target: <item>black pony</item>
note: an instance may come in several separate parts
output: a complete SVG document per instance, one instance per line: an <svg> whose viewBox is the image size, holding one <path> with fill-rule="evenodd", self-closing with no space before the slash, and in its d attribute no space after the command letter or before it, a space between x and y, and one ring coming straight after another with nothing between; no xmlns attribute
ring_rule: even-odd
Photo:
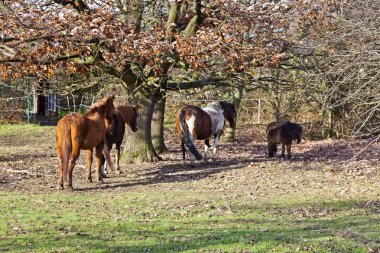
<svg viewBox="0 0 380 253"><path fill-rule="evenodd" d="M293 140L296 140L299 144L301 140L302 131L302 127L298 124L287 121L283 122L273 122L268 125L266 130L268 145L268 153L269 157L273 157L277 151L277 144L282 144L282 152L281 156L285 158L285 146L286 148L289 160L291 157L291 145Z"/></svg>
<svg viewBox="0 0 380 253"><path fill-rule="evenodd" d="M137 125L137 119L138 115L137 112L137 108L138 107L126 104L117 106L112 116L113 116L112 125L107 129L106 138L106 144L110 152L113 144L116 144L116 173L120 174L120 168L119 164L121 147L125 132L125 124L128 124L133 132L135 132L138 130ZM102 177L107 177L107 172L104 155L101 162L102 166L102 172L101 170Z"/></svg>

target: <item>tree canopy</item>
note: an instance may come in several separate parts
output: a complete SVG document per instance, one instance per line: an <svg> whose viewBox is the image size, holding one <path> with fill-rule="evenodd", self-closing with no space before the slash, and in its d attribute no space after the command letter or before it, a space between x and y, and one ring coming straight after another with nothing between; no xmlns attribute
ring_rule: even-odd
<svg viewBox="0 0 380 253"><path fill-rule="evenodd" d="M3 45L14 53L3 54L1 58L1 75L3 79L11 77L15 78L30 75L49 77L79 73L86 74L89 68L94 67L119 78L130 87L137 83L148 82L149 77L164 77L168 80L178 80L178 76L187 76L190 81L195 76L207 77L210 82L241 72L248 72L258 66L273 67L286 58L286 50L292 42L289 27L297 27L305 21L303 17L311 10L298 2L280 1L276 2L219 0L213 1L149 1L95 0L91 1L77 0L51 0L9 1L3 0L1 4L2 33L1 38Z"/></svg>

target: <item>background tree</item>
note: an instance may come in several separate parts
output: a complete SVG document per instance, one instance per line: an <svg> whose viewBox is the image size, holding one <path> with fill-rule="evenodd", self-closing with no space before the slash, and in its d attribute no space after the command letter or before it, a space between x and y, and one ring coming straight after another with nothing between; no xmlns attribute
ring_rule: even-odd
<svg viewBox="0 0 380 253"><path fill-rule="evenodd" d="M139 131L131 137L134 145L125 146L132 158L144 161L155 161L158 157L151 140L151 125L155 104L161 99L163 90L176 90L213 85L230 85L237 74L259 67L276 68L286 57L286 51L293 42L288 31L291 25L297 27L304 12L309 12L309 6L299 3L214 0L216 1L148 1L96 0L92 1L76 0L57 0L11 1L1 0L2 43L16 53L12 56L6 55L0 59L2 79L19 78L32 75L41 78L54 78L79 74L90 79L90 69L96 69L97 73L104 73L119 79L121 84L128 92L130 101L140 105Z"/></svg>
<svg viewBox="0 0 380 253"><path fill-rule="evenodd" d="M359 2L353 1L346 2L338 1L330 1L320 6L320 12L329 13L309 27L307 35L302 42L314 53L310 61L315 67L311 77L316 91L322 94L319 99L323 104L323 111L326 115L329 136L345 137L350 136L366 137L375 135L380 136L380 76L379 71L380 49L379 44L380 2L376 0L367 0Z"/></svg>

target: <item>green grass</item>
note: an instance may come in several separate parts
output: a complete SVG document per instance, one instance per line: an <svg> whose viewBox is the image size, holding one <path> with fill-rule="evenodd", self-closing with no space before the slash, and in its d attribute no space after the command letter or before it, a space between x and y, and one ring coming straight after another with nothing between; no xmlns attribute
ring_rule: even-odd
<svg viewBox="0 0 380 253"><path fill-rule="evenodd" d="M0 149L0 158L15 155L24 152L28 152L32 154L35 152L41 152L41 150L54 148L55 142L55 127L51 126L41 126L33 124L9 125L0 125L0 146L4 146L8 148L4 149Z"/></svg>
<svg viewBox="0 0 380 253"><path fill-rule="evenodd" d="M38 252L170 252L178 251L189 252L238 252L242 251L257 252L368 252L369 247L379 248L379 215L371 209L364 208L361 202L296 203L295 198L290 203L277 200L259 204L252 203L250 199L237 196L230 196L229 203L225 203L224 196L199 192L159 190L150 193L142 192L107 193L55 192L29 195L21 192L6 193L1 191L0 200L1 211L0 216L0 251L21 252L33 251ZM329 210L327 214L321 215L325 208ZM308 216L301 213L306 212Z"/></svg>
<svg viewBox="0 0 380 253"><path fill-rule="evenodd" d="M51 130L56 128L52 126L41 126L34 124L16 124L18 125L10 124L0 124L0 138L2 137L19 135L20 134L28 136L30 135L34 136L37 135L37 136L41 135L45 133L47 129Z"/></svg>
<svg viewBox="0 0 380 253"><path fill-rule="evenodd" d="M268 197L254 199L248 194L255 191L242 185L247 180L252 180L252 185L262 186L262 182L269 174L263 174L262 178L253 180L243 175L234 174L235 178L218 178L188 182L166 182L136 185L125 187L90 189L84 188L72 192L52 190L45 184L29 187L25 184L36 184L44 181L31 178L21 180L17 176L12 178L12 182L26 185L15 189L0 180L0 252L364 252L380 250L380 202L373 197L377 194L364 195L360 198L346 196L336 197L323 193L336 191L333 184L326 189L314 188L307 186L287 192L268 187ZM2 159L17 152L25 152L26 156L36 152L54 154L54 127L44 127L33 125L0 125L0 166L12 166L13 159L1 163ZM249 171L262 172L269 168L250 167ZM75 177L74 182L79 185L81 178ZM210 190L219 187L227 189L219 191ZM56 180L55 176L47 179L52 182ZM46 161L44 156L39 156L40 161ZM368 188L363 180L362 189ZM309 166L323 166L317 163ZM17 157L13 160L23 159Z"/></svg>

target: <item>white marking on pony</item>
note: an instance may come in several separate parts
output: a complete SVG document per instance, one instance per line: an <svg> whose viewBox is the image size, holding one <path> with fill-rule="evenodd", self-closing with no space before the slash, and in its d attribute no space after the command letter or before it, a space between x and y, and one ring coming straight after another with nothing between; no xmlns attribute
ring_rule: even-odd
<svg viewBox="0 0 380 253"><path fill-rule="evenodd" d="M219 102L214 102L209 104L205 107L201 109L206 112L210 116L212 125L211 128L212 132L210 137L215 136L213 148L213 161L217 160L216 159L217 151L217 147L219 143L219 139L225 123L224 115L223 113L224 111ZM205 154L204 158L207 159L207 154L208 148L206 144L205 145Z"/></svg>
<svg viewBox="0 0 380 253"><path fill-rule="evenodd" d="M107 163L103 164L105 165L101 165L101 175L107 175L108 171L107 170L107 166L106 168Z"/></svg>
<svg viewBox="0 0 380 253"><path fill-rule="evenodd" d="M215 162L217 155L217 147L219 143L220 135L220 133L218 133L214 140L213 151L213 161Z"/></svg>
<svg viewBox="0 0 380 253"><path fill-rule="evenodd" d="M191 140L193 141L194 140L193 133L193 129L194 131L196 117L193 114L186 122L187 125L189 130Z"/></svg>
<svg viewBox="0 0 380 253"><path fill-rule="evenodd" d="M221 107L219 103L213 103L209 104L205 107L201 109L204 110L210 116L212 124L211 128L212 130L212 134L210 135L214 135L217 132L222 130L224 126L224 117L223 110Z"/></svg>
<svg viewBox="0 0 380 253"><path fill-rule="evenodd" d="M209 148L205 143L204 148L204 160L206 163L208 159L207 154Z"/></svg>
<svg viewBox="0 0 380 253"><path fill-rule="evenodd" d="M187 121L186 119L186 123L188 127L189 132L189 136L190 140L193 144L195 143L196 139L193 135L193 131L195 127L195 122L196 118L193 114ZM190 152L189 151L189 156L191 164L194 165L195 163L195 156ZM185 163L186 165L186 161L185 159Z"/></svg>

